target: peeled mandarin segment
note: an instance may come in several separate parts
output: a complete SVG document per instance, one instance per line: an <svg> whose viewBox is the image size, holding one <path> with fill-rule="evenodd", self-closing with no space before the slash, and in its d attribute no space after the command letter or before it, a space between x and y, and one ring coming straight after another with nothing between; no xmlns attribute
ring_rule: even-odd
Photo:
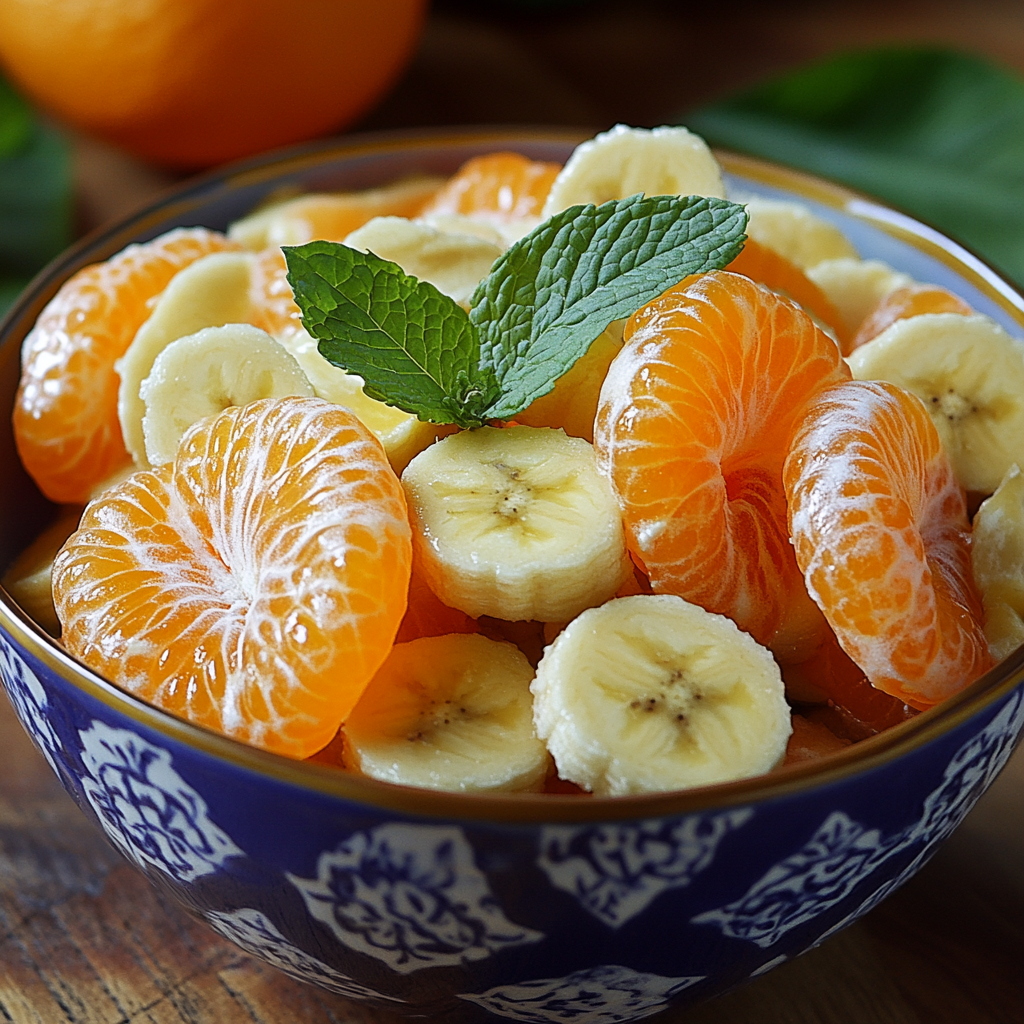
<svg viewBox="0 0 1024 1024"><path fill-rule="evenodd" d="M811 657L797 664L783 665L782 670L788 697L799 702L805 695L818 694L810 703L827 702L837 709L844 720L847 731L855 733L858 738L865 738L914 717L916 712L897 698L872 686L863 672L842 649L834 633L829 629L825 639Z"/></svg>
<svg viewBox="0 0 1024 1024"><path fill-rule="evenodd" d="M973 520L972 558L973 574L983 598L985 616L985 632L991 652L997 661L1005 658L1024 642L1024 474L1015 463L1009 470L993 495L981 504Z"/></svg>
<svg viewBox="0 0 1024 1024"><path fill-rule="evenodd" d="M80 527L57 557L53 571L55 603L67 649L102 675L161 708L245 742L300 759L326 746L388 653L405 608L412 553L404 497L378 443L349 412L314 398L260 401L200 422L184 436L174 463L133 477L88 506Z"/></svg>
<svg viewBox="0 0 1024 1024"><path fill-rule="evenodd" d="M912 394L884 382L852 381L825 390L812 403L795 436L784 474L794 548L810 594L822 609L843 648L875 686L918 708L928 707L965 688L992 664L981 625L981 604L971 574L968 524L964 498L927 412Z"/></svg>
<svg viewBox="0 0 1024 1024"><path fill-rule="evenodd" d="M541 789L547 773L550 760L534 729L530 684L535 673L525 657L514 647L476 634L451 634L396 644L345 722L344 732L352 763L365 774L389 782L457 792L518 791Z"/></svg>
<svg viewBox="0 0 1024 1024"><path fill-rule="evenodd" d="M150 303L181 269L209 253L240 248L219 233L196 228L174 230L148 243L130 246L104 263L84 268L69 280L45 308L23 344L22 375L13 415L15 439L22 463L46 496L56 502L85 503L95 488L131 462L122 438L117 408L119 379L114 367L151 311Z"/></svg>
<svg viewBox="0 0 1024 1024"><path fill-rule="evenodd" d="M731 272L741 274L779 294L785 295L801 306L822 325L833 332L843 351L847 351L849 338L845 325L837 309L820 288L793 262L752 238L748 238L739 254L726 269Z"/></svg>
<svg viewBox="0 0 1024 1024"><path fill-rule="evenodd" d="M556 163L532 161L515 152L500 152L473 158L466 162L423 208L422 217L429 218L444 214L461 214L495 224L510 224L518 221L539 222L544 202L561 167Z"/></svg>
<svg viewBox="0 0 1024 1024"><path fill-rule="evenodd" d="M788 201L754 197L745 202L749 217L747 229L749 238L777 253L799 268L805 270L827 260L858 257L857 251L839 228L815 214L805 205Z"/></svg>
<svg viewBox="0 0 1024 1024"><path fill-rule="evenodd" d="M787 745L783 766L819 760L842 750L851 745L851 741L837 736L824 725L809 719L799 714L792 714L792 732Z"/></svg>
<svg viewBox="0 0 1024 1024"><path fill-rule="evenodd" d="M626 328L627 344L613 362L603 385L594 440L600 467L609 476L623 512L630 549L648 573L655 593L670 593L727 616L761 643L790 645L791 607L807 601L788 535L782 468L792 432L813 396L824 387L847 378L848 372L836 346L796 305L739 275L716 271L684 283L636 313Z"/></svg>
<svg viewBox="0 0 1024 1024"><path fill-rule="evenodd" d="M346 193L312 193L275 203L231 224L227 235L249 250L260 251L269 246L298 245L315 240L340 241L376 216L416 217L433 197L444 180L432 176L397 182L385 187Z"/></svg>
<svg viewBox="0 0 1024 1024"><path fill-rule="evenodd" d="M278 246L272 246L259 251L254 259L250 286L251 322L279 340L302 331L301 311L295 301L293 291L287 279L287 266L283 251Z"/></svg>
<svg viewBox="0 0 1024 1024"><path fill-rule="evenodd" d="M952 313L970 316L974 312L969 305L957 296L945 289L934 285L916 283L898 288L883 297L861 324L846 353L851 352L879 335L887 328L898 320L926 313Z"/></svg>
<svg viewBox="0 0 1024 1024"><path fill-rule="evenodd" d="M457 609L451 608L441 602L429 587L414 559L412 574L409 586L408 605L396 638L396 643L403 643L427 636L440 636L448 634L477 632L479 628L476 620Z"/></svg>

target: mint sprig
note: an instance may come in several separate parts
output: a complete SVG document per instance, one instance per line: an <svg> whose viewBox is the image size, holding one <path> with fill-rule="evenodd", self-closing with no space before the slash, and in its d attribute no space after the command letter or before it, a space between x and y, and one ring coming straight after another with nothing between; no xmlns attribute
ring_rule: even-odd
<svg viewBox="0 0 1024 1024"><path fill-rule="evenodd" d="M493 419L510 419L552 388L610 322L628 315L688 275L726 267L743 247L747 215L741 206L716 198L637 195L597 206L577 206L558 213L511 247L494 265L474 294L469 315L432 285L408 276L395 264L337 243L315 242L285 249L289 278L307 330L319 342L318 349L331 363L362 377L367 395L434 422L473 427Z"/></svg>

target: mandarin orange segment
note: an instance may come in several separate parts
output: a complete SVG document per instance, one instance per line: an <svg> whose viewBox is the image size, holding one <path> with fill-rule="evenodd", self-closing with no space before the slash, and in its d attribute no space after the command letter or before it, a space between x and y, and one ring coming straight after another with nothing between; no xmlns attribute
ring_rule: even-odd
<svg viewBox="0 0 1024 1024"><path fill-rule="evenodd" d="M550 188L561 167L558 163L532 161L515 152L500 152L469 159L423 209L423 216L435 214L459 214L476 217L496 223L503 223L539 217Z"/></svg>
<svg viewBox="0 0 1024 1024"><path fill-rule="evenodd" d="M982 629L981 603L972 578L966 504L931 420L919 398L885 382L851 381L830 388L815 399L796 435L784 473L796 559L806 577L808 591L821 608L845 650L874 686L917 708L929 707L964 688L992 664Z"/></svg>
<svg viewBox="0 0 1024 1024"><path fill-rule="evenodd" d="M898 320L922 314L939 313L950 313L970 315L974 312L969 305L957 296L942 287L928 284L913 283L896 289L883 297L862 322L845 355L880 335L887 328Z"/></svg>
<svg viewBox="0 0 1024 1024"><path fill-rule="evenodd" d="M820 322L834 332L844 353L850 349L848 333L842 318L835 306L820 288L795 264L770 248L748 237L738 256L728 265L727 270L743 275L796 302Z"/></svg>
<svg viewBox="0 0 1024 1024"><path fill-rule="evenodd" d="M285 338L296 334L302 330L301 311L295 301L293 291L287 279L287 264L282 249L277 246L270 246L260 251L254 259L249 294L251 304L253 324L276 338Z"/></svg>
<svg viewBox="0 0 1024 1024"><path fill-rule="evenodd" d="M479 631L477 621L461 611L443 604L430 588L417 568L414 560L408 595L408 606L395 639L396 643L408 642L422 637L439 636L455 633L470 633Z"/></svg>
<svg viewBox="0 0 1024 1024"><path fill-rule="evenodd" d="M66 648L102 675L168 711L248 743L300 759L327 745L388 653L405 610L411 559L411 541L403 492L378 442L349 411L317 399L293 398L256 402L199 422L183 437L175 462L150 473L138 473L91 504L54 564L54 597Z"/></svg>
<svg viewBox="0 0 1024 1024"><path fill-rule="evenodd" d="M849 377L836 344L791 302L735 273L713 272L685 282L637 312L626 327L627 344L613 362L602 389L595 434L599 463L611 479L623 512L630 549L649 574L654 593L670 593L729 617L761 643L771 644L785 628L794 606L807 601L788 535L781 471L792 431L811 398L823 387Z"/></svg>
<svg viewBox="0 0 1024 1024"><path fill-rule="evenodd" d="M151 302L180 270L209 253L241 248L219 233L200 228L175 230L143 245L131 245L106 262L84 268L66 282L42 312L22 350L22 374L13 415L15 440L23 464L45 495L55 502L84 504L97 487L131 462L123 441L117 410L119 378L114 366L151 312Z"/></svg>

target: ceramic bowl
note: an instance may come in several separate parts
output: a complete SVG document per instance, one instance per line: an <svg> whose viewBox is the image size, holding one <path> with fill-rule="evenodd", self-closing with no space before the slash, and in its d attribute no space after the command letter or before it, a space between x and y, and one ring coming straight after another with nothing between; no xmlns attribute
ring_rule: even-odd
<svg viewBox="0 0 1024 1024"><path fill-rule="evenodd" d="M72 797L129 860L222 935L288 974L397 1015L436 1016L447 1021L626 1022L709 997L803 953L868 911L911 876L961 821L1009 757L1024 722L1024 650L945 704L828 759L751 780L686 792L625 798L445 795L392 786L260 752L178 720L117 689L69 656L0 593L0 674L19 718ZM256 161L186 184L149 209L77 245L43 273L11 312L0 335L0 406L12 407L20 343L46 300L79 267L182 224L223 228L277 188L346 189L383 183L415 171L450 173L469 156L510 147L534 158L564 160L578 140L577 134L474 131L364 137ZM945 284L1019 336L1024 319L1024 299L971 254L921 224L842 189L764 163L722 155L730 188L739 193L797 197L843 228L865 257L879 257L919 279ZM54 513L16 463L9 426L0 437L0 563L7 564Z"/></svg>

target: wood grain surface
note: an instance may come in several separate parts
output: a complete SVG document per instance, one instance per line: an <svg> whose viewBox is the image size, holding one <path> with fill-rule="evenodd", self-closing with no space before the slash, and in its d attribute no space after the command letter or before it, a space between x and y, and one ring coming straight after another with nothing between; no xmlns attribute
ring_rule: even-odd
<svg viewBox="0 0 1024 1024"><path fill-rule="evenodd" d="M617 121L652 125L772 71L851 45L915 41L948 43L976 50L1024 73L1024 8L1019 0L853 0L843 3L779 0L771 5L736 0L725 6L646 1L572 4L553 14L512 13L506 5L464 2L435 3L417 57L392 94L358 127L372 129L436 124L519 123L607 126ZM248 957L182 912L121 858L70 801L18 725L7 701L0 697L0 1020L28 1024L236 1024L370 1024L385 1018L296 981ZM1020 751L960 829L916 878L861 921L807 955L731 994L670 1019L677 1024L1014 1024L1024 1018L1024 752ZM87 139L75 141L79 218L84 231L147 202L175 178Z"/></svg>

